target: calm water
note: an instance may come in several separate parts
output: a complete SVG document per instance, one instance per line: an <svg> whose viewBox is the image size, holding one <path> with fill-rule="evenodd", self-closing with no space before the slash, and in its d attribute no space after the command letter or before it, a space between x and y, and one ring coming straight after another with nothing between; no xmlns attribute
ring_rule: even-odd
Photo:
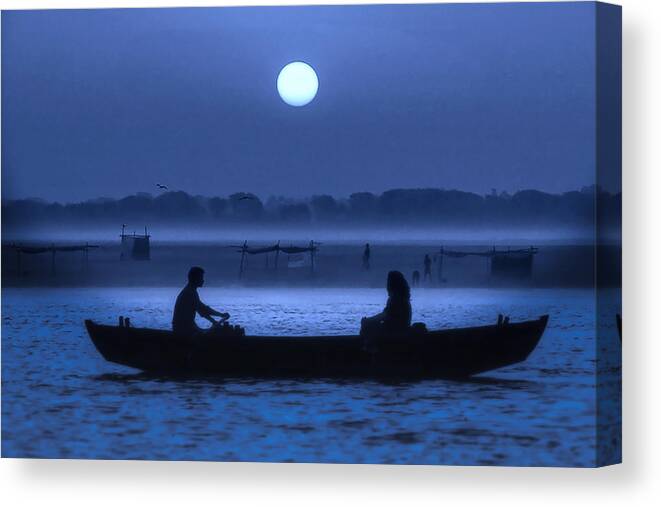
<svg viewBox="0 0 661 507"><path fill-rule="evenodd" d="M466 382L442 381L390 384L364 382L225 380L176 380L146 376L134 370L104 362L89 340L81 322L86 318L115 323L119 314L130 315L135 326L168 327L177 289L2 289L2 455L6 457L41 457L249 461L594 466L597 444L595 387L597 366L604 375L600 383L606 401L599 424L601 452L620 457L619 414L620 343L616 334L613 308L602 309L609 325L597 362L593 292L586 290L557 290L421 289L413 293L414 320L424 321L432 328L492 323L499 312L511 315L513 320L530 319L549 312L551 322L540 344L526 362ZM204 301L228 312L252 334L338 334L356 331L361 316L380 311L385 301L382 289L204 289L200 290Z"/></svg>

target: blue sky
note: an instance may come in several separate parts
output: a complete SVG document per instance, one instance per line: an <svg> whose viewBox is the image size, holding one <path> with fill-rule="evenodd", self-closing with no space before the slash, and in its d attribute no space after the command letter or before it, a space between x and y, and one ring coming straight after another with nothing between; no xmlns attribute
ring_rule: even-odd
<svg viewBox="0 0 661 507"><path fill-rule="evenodd" d="M156 192L156 182L195 194L224 195L237 191L296 196L327 193L340 196L359 191L379 192L394 187L441 187L480 192L534 188L552 192L570 191L595 182L595 8L593 3L514 4L184 9L19 11L2 13L2 198L32 197L68 201L104 196L117 197L140 191ZM319 77L319 93L309 105L297 109L286 105L276 92L278 70L295 59L312 64Z"/></svg>

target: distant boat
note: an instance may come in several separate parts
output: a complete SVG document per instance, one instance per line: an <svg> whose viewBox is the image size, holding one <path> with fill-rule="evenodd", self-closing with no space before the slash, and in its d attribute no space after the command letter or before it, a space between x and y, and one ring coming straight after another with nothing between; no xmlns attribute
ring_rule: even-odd
<svg viewBox="0 0 661 507"><path fill-rule="evenodd" d="M225 336L209 333L194 340L182 338L167 330L100 325L86 319L85 324L94 345L104 358L111 362L145 371L192 376L250 377L407 378L463 378L523 362L535 348L540 340L548 322L548 314L536 320L487 326L431 331L412 328L406 336L395 336L379 340L376 353L365 350L363 339L357 335L296 337L246 336L230 331L225 332Z"/></svg>

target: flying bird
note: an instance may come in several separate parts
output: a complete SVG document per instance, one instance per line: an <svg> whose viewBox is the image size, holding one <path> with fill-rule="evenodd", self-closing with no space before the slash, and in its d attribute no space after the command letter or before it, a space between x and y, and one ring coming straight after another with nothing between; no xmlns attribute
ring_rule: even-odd
<svg viewBox="0 0 661 507"><path fill-rule="evenodd" d="M156 184L156 185L159 189L164 190L168 190L168 187L165 185L163 185L159 183Z"/></svg>

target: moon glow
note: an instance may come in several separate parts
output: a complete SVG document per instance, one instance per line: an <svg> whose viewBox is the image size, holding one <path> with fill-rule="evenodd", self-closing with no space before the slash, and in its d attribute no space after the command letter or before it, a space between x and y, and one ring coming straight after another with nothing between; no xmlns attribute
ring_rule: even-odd
<svg viewBox="0 0 661 507"><path fill-rule="evenodd" d="M300 107L309 104L315 97L317 93L319 85L317 74L311 66L303 62L297 61L287 64L280 72L277 79L277 89L280 96L285 103L294 107Z"/></svg>

